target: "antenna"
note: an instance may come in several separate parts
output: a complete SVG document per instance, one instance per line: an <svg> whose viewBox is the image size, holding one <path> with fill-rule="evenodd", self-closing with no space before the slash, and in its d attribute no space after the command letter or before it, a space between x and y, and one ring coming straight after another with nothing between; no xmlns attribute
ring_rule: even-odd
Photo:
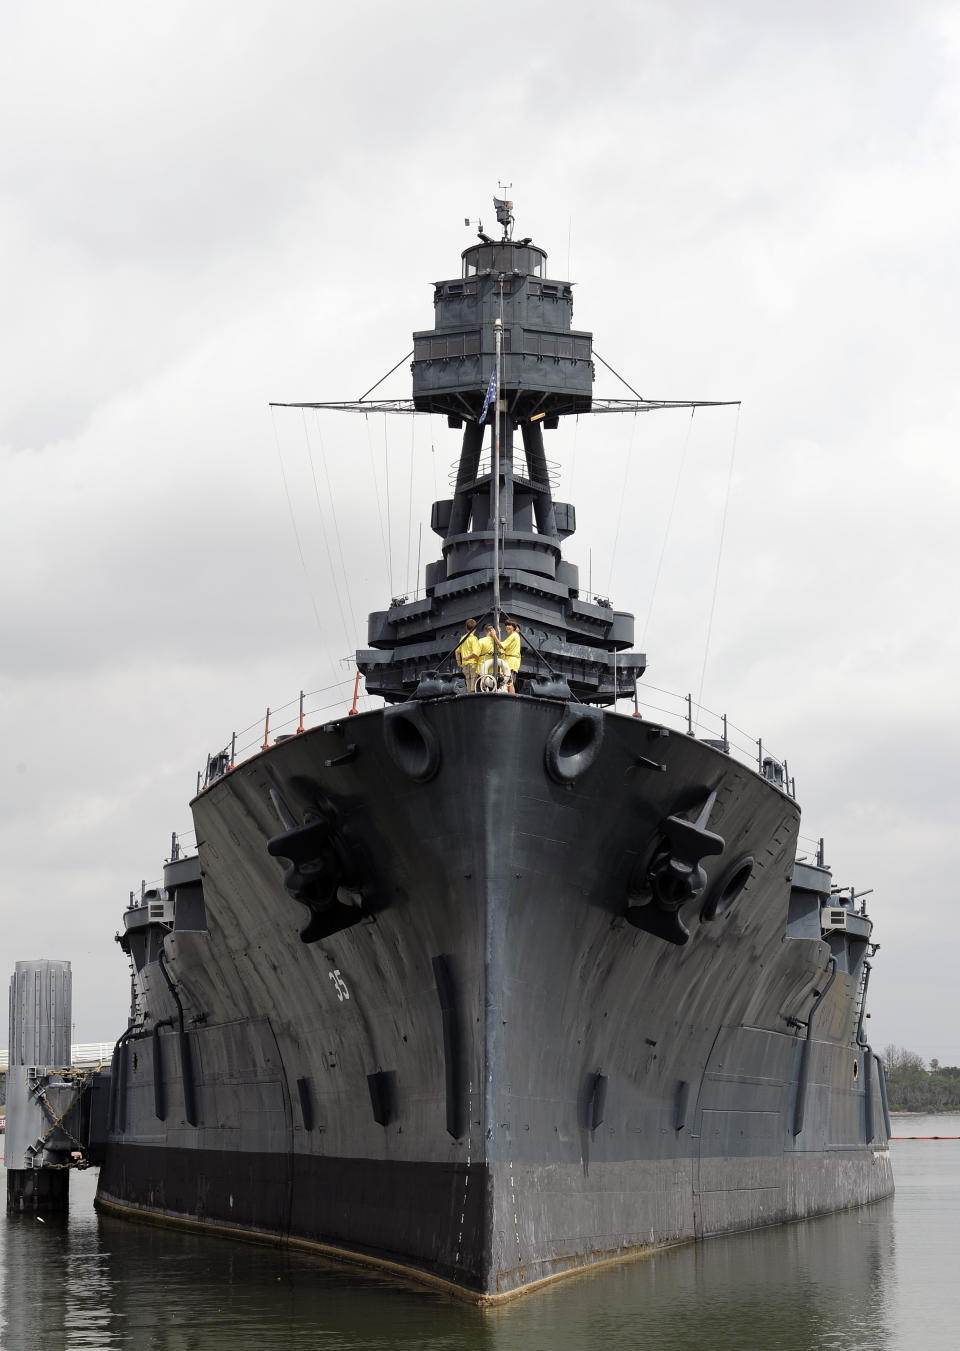
<svg viewBox="0 0 960 1351"><path fill-rule="evenodd" d="M513 202L505 198L493 197L498 221L503 227L503 239L506 240L511 237L514 223L514 218L512 214ZM512 183L505 183L498 180L498 188L500 192L506 192L512 189Z"/></svg>
<svg viewBox="0 0 960 1351"><path fill-rule="evenodd" d="M465 226L469 227L473 225L477 226L477 233L479 238L486 243L494 242L484 232L481 219L471 221L469 217L465 217L464 222Z"/></svg>

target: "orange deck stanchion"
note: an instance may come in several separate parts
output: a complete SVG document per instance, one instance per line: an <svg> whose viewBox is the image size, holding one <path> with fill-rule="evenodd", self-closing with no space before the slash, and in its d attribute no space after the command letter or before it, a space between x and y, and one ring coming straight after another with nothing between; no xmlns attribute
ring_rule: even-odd
<svg viewBox="0 0 960 1351"><path fill-rule="evenodd" d="M268 749L268 747L270 708L268 707L266 711L264 741L263 740L262 751Z"/></svg>
<svg viewBox="0 0 960 1351"><path fill-rule="evenodd" d="M354 687L353 702L351 707L348 711L348 716L353 716L358 714L357 702L358 698L359 685L361 678L361 674L358 669L356 674Z"/></svg>

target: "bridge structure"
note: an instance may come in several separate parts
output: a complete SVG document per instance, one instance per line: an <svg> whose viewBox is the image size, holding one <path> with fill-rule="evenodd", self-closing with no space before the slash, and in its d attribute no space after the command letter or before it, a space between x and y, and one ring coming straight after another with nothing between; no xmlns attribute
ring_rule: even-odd
<svg viewBox="0 0 960 1351"><path fill-rule="evenodd" d="M105 1042L71 1044L69 1065L73 1068L91 1068L101 1064L106 1065L110 1064L115 1044L114 1040ZM9 1049L0 1048L0 1073L5 1073L9 1065Z"/></svg>

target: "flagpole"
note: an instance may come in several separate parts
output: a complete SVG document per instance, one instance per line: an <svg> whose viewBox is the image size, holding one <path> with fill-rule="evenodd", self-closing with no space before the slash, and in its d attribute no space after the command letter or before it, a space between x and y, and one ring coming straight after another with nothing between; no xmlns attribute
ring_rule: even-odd
<svg viewBox="0 0 960 1351"><path fill-rule="evenodd" d="M498 317L494 322L495 346L495 373L496 377L494 434L492 474L493 484L492 509L494 532L493 578L494 626L499 636L500 604L500 551L499 538L500 494L499 490L500 468L500 437L501 433L500 410L500 375L502 332L502 321Z"/></svg>

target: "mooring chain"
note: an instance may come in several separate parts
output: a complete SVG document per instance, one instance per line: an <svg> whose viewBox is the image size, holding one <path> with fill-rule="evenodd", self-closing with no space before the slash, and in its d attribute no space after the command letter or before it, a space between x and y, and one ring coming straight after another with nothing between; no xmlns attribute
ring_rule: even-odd
<svg viewBox="0 0 960 1351"><path fill-rule="evenodd" d="M84 1071L62 1071L60 1078L79 1080L79 1087L75 1097L58 1117L47 1097L45 1088L40 1088L37 1094L38 1099L50 1118L52 1124L38 1142L41 1147L48 1141L55 1131L59 1128L82 1154L83 1145L63 1124L64 1117L79 1103L84 1093L88 1091L90 1084ZM76 1166L72 1164L63 1165L51 1165L59 1168Z"/></svg>

